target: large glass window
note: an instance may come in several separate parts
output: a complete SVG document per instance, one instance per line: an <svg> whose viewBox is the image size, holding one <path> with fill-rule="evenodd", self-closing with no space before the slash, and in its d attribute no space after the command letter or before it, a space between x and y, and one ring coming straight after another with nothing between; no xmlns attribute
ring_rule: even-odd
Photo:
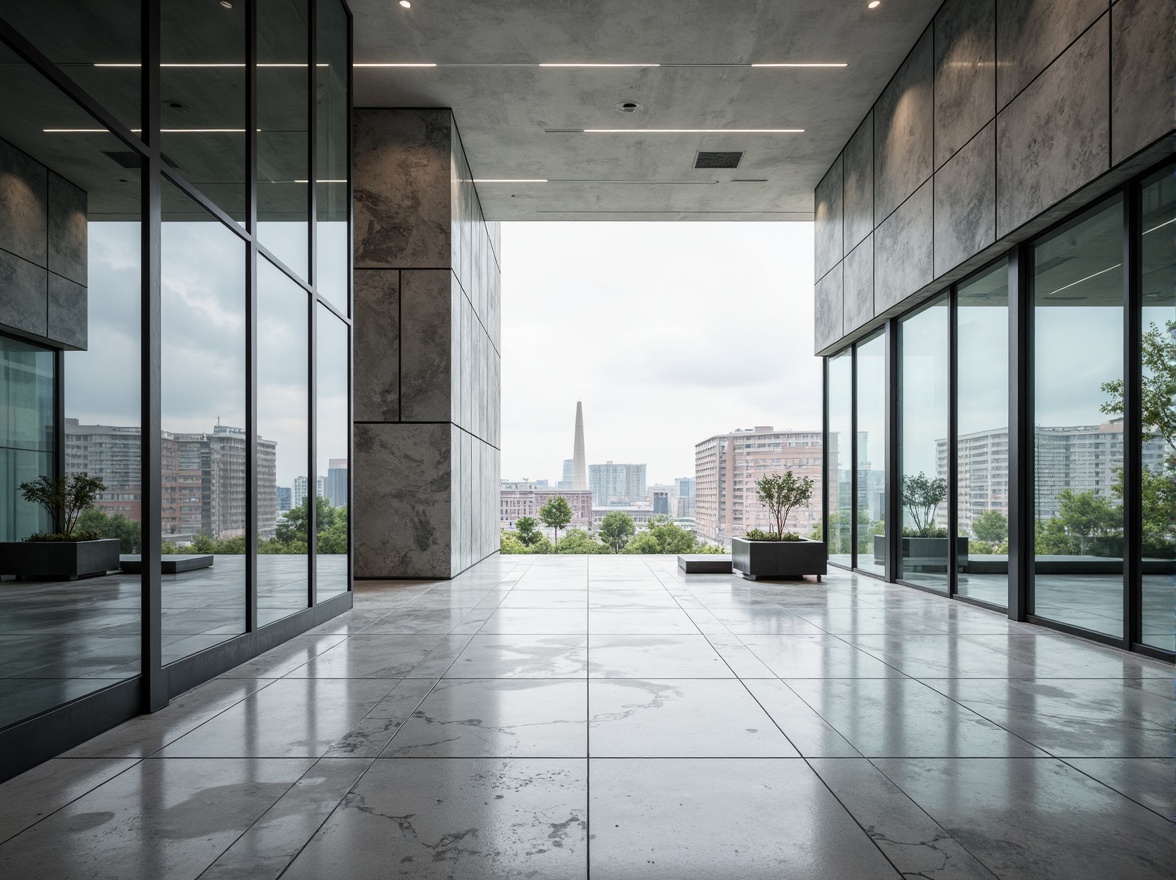
<svg viewBox="0 0 1176 880"><path fill-rule="evenodd" d="M316 466L321 488L318 512L316 570L316 592L319 602L348 590L348 556L349 460L348 454L349 422L349 331L347 326L320 303L317 308L316 385Z"/></svg>
<svg viewBox="0 0 1176 880"><path fill-rule="evenodd" d="M949 320L950 307L946 296L940 296L927 306L899 322L901 419L900 428L902 526L899 577L909 582L944 592L948 590L949 543L946 518L948 492Z"/></svg>
<svg viewBox="0 0 1176 880"><path fill-rule="evenodd" d="M54 420L55 356L51 350L19 340L0 336L0 542L20 541L32 533L50 531L47 515L40 507L23 499L19 488L22 483L35 480L40 474L54 474Z"/></svg>
<svg viewBox="0 0 1176 880"><path fill-rule="evenodd" d="M852 351L846 351L828 359L828 434L826 439L828 470L828 496L827 500L828 520L827 550L830 562L847 567L852 567L852 528L853 508L852 477L853 470L852 447Z"/></svg>
<svg viewBox="0 0 1176 880"><path fill-rule="evenodd" d="M316 135L317 223L316 282L319 293L345 313L349 308L349 258L350 178L348 78L348 16L339 0L320 0L317 4L317 131Z"/></svg>
<svg viewBox="0 0 1176 880"><path fill-rule="evenodd" d="M957 470L956 504L957 516L957 594L1007 608L1008 597L1009 482L1008 377L1009 352L1008 329L1008 266L1003 262L958 288L956 323L957 391L956 406L958 435L955 450Z"/></svg>
<svg viewBox="0 0 1176 880"><path fill-rule="evenodd" d="M1034 338L1033 380L1035 559L1032 607L1038 616L1116 637L1123 636L1123 424L1110 410L1123 379L1123 200L1116 196L1034 245L1032 291Z"/></svg>
<svg viewBox="0 0 1176 880"><path fill-rule="evenodd" d="M309 85L309 42L307 0L257 0L258 30L258 174L257 197L259 242L294 272L305 279L308 275L309 231L309 103L306 98Z"/></svg>
<svg viewBox="0 0 1176 880"><path fill-rule="evenodd" d="M309 495L294 505L293 488L305 485L309 462L309 324L308 293L265 259L258 261L257 329L258 419L257 480L259 549L257 591L258 621L261 626L308 606L309 556L307 530Z"/></svg>
<svg viewBox="0 0 1176 880"><path fill-rule="evenodd" d="M164 433L162 482L164 494L162 521L164 553L213 555L212 567L167 576L162 598L163 663L168 663L245 631L245 552L249 527L246 515L246 249L243 241L176 188L164 183L162 241L161 422Z"/></svg>
<svg viewBox="0 0 1176 880"><path fill-rule="evenodd" d="M1142 190L1142 397L1143 437L1141 490L1143 533L1142 642L1169 651L1176 651L1176 626L1173 618L1176 547L1176 413L1173 396L1176 391L1176 251L1173 247L1173 237L1176 232L1176 181L1170 166L1145 183Z"/></svg>
<svg viewBox="0 0 1176 880"><path fill-rule="evenodd" d="M881 332L856 346L856 403L857 457L854 465L857 476L856 516L858 520L857 569L884 576L887 551L885 532L886 504L885 470L886 454L886 338Z"/></svg>

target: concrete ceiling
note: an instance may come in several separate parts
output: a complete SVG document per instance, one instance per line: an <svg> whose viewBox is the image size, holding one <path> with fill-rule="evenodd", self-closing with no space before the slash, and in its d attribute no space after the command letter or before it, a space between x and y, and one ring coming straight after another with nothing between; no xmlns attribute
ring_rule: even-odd
<svg viewBox="0 0 1176 880"><path fill-rule="evenodd" d="M392 0L349 0L355 19L355 104L359 107L452 107L475 179L548 179L548 184L484 183L477 186L486 216L494 220L812 220L814 188L930 20L942 0L885 0L871 11L866 0L415 0L407 10ZM804 133L650 133L598 134L579 131L593 129L804 129ZM699 151L746 151L736 170L693 170L695 155ZM661 64L657 67L577 68L538 67L549 62ZM846 68L753 68L752 63L839 63ZM359 64L434 63L430 68L377 68ZM636 101L641 109L625 114L615 106Z"/></svg>

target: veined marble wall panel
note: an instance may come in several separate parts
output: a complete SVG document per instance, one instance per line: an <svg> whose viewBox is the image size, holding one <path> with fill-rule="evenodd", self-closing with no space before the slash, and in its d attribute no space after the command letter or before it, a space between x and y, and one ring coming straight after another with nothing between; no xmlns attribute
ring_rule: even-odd
<svg viewBox="0 0 1176 880"><path fill-rule="evenodd" d="M357 479L353 481L357 513L353 520L356 577L393 577L442 578L451 576L451 486L453 463L451 452L451 424L356 424L353 429Z"/></svg>
<svg viewBox="0 0 1176 880"><path fill-rule="evenodd" d="M1108 0L997 0L997 87L998 109L1003 109L1036 77L1066 50L1068 46L1108 8Z"/></svg>
<svg viewBox="0 0 1176 880"><path fill-rule="evenodd" d="M1119 0L1111 7L1111 162L1116 165L1174 129L1172 84L1176 81L1176 54L1173 50L1173 22L1176 18L1176 2L1172 0Z"/></svg>
<svg viewBox="0 0 1176 880"><path fill-rule="evenodd" d="M47 269L84 287L88 284L88 199L86 192L51 171L48 176L48 256Z"/></svg>
<svg viewBox="0 0 1176 880"><path fill-rule="evenodd" d="M999 236L1008 233L1109 168L1109 13L1091 28L999 114L997 121L997 212Z"/></svg>
<svg viewBox="0 0 1176 880"><path fill-rule="evenodd" d="M354 244L355 268L438 268L451 266L452 219L451 178L452 114L447 110L409 109L356 109L355 114L354 149Z"/></svg>
<svg viewBox="0 0 1176 880"><path fill-rule="evenodd" d="M356 371L353 379L354 417L358 422L373 421L395 422L400 420L400 295L398 270L356 270L354 274L355 313L364 317L353 325L354 361L363 368Z"/></svg>
<svg viewBox="0 0 1176 880"><path fill-rule="evenodd" d="M48 264L47 238L48 234L48 173L45 167L5 141L0 140L0 249L40 267L45 268Z"/></svg>
<svg viewBox="0 0 1176 880"><path fill-rule="evenodd" d="M935 137L935 168L941 167L993 118L994 113L996 82L995 47L996 0L946 0L934 19L935 49L934 127Z"/></svg>
<svg viewBox="0 0 1176 880"><path fill-rule="evenodd" d="M838 263L842 255L842 159L839 155L817 187L815 194L814 219L815 253L815 277L819 279Z"/></svg>
<svg viewBox="0 0 1176 880"><path fill-rule="evenodd" d="M47 336L47 295L48 274L45 269L4 250L0 250L0 302L0 324L16 330L42 337Z"/></svg>
<svg viewBox="0 0 1176 880"><path fill-rule="evenodd" d="M870 235L847 256L844 262L844 308L843 333L850 333L869 322L874 315L874 236Z"/></svg>
<svg viewBox="0 0 1176 880"><path fill-rule="evenodd" d="M453 320L450 291L452 274L448 269L410 270L401 273L400 307L400 340L401 362L400 391L400 419L408 422L449 421L452 394L450 337Z"/></svg>
<svg viewBox="0 0 1176 880"><path fill-rule="evenodd" d="M874 221L878 226L931 176L933 169L933 48L932 29L928 26L874 106Z"/></svg>
<svg viewBox="0 0 1176 880"><path fill-rule="evenodd" d="M995 120L991 122L935 174L934 181L934 274L938 276L952 269L994 242L996 237L996 155Z"/></svg>
<svg viewBox="0 0 1176 880"><path fill-rule="evenodd" d="M50 272L48 276L47 299L47 315L46 336L61 344L77 350L86 350L88 341L88 295L87 288L73 281Z"/></svg>
<svg viewBox="0 0 1176 880"><path fill-rule="evenodd" d="M842 264L841 263L817 281L815 291L815 343L818 351L836 341L842 336L843 304Z"/></svg>
<svg viewBox="0 0 1176 880"><path fill-rule="evenodd" d="M846 145L842 155L843 195L843 245L846 255L858 246L874 229L874 190L873 168L874 158L873 135L873 113L871 110Z"/></svg>
<svg viewBox="0 0 1176 880"><path fill-rule="evenodd" d="M874 314L881 314L899 303L912 292L931 282L933 278L933 194L932 181L928 181L878 227L874 237L875 257Z"/></svg>

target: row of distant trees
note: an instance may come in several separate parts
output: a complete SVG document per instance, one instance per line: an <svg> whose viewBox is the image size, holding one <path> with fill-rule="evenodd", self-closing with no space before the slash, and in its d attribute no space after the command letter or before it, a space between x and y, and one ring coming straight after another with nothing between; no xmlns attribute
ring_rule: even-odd
<svg viewBox="0 0 1176 880"><path fill-rule="evenodd" d="M612 511L605 516L595 534L583 529L570 529L561 540L558 531L567 527L572 519L572 511L565 497L557 496L549 501L538 513L538 520L527 515L516 520L514 532L502 532L500 545L502 554L606 554L610 553L647 554L721 553L723 548L698 541L692 533L680 527L667 516L652 517L646 528L638 531L632 517L624 511ZM553 538L549 538L540 531L540 523L553 530Z"/></svg>

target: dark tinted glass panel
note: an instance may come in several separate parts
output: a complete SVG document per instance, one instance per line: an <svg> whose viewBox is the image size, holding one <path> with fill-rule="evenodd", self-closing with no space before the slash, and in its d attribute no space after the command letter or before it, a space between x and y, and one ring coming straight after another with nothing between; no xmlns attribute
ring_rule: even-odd
<svg viewBox="0 0 1176 880"><path fill-rule="evenodd" d="M1008 475L1008 363L1009 359L1007 266L1003 262L981 276L960 286L957 295L957 415L958 439L956 448L958 484L956 499L958 547L957 594L1005 607L1008 600Z"/></svg>
<svg viewBox="0 0 1176 880"><path fill-rule="evenodd" d="M0 728L139 674L140 577L119 572L121 555L138 552L141 496L140 455L139 317L140 285L139 169L111 159L127 148L8 50L0 48L0 90L12 111L0 114L0 539L20 540L35 532L64 532L71 526L21 499L20 483L84 473L97 480L91 506L79 512L69 541L18 545L0 550L4 610L0 615ZM84 538L93 564L75 567L72 549ZM9 338L6 332L21 332L45 344ZM56 400L55 379L64 385L64 400ZM65 424L57 424L57 404L64 408ZM64 474L58 472L58 455L64 459ZM60 358L45 348L65 349Z"/></svg>
<svg viewBox="0 0 1176 880"><path fill-rule="evenodd" d="M1123 373L1123 233L1121 200L1116 198L1098 207L1034 246L1034 500L1036 537L1034 612L1040 616L1117 637L1123 633L1123 514L1122 497L1123 425L1108 408L1121 392Z"/></svg>
<svg viewBox="0 0 1176 880"><path fill-rule="evenodd" d="M239 237L170 185L164 183L162 242L162 361L163 494L162 525L165 551L214 556L213 567L167 577L163 592L163 662L168 663L244 631L245 618L245 553L249 524L246 518L246 420L245 391L246 247Z"/></svg>
<svg viewBox="0 0 1176 880"><path fill-rule="evenodd" d="M941 296L930 305L900 322L901 463L902 551L899 561L899 577L909 582L944 592L948 590L949 541L947 529L948 465L949 306L946 296Z"/></svg>
<svg viewBox="0 0 1176 880"><path fill-rule="evenodd" d="M886 393L885 338L881 333L856 346L857 416L857 459L855 463L858 485L855 507L858 522L857 569L884 576L886 559L885 520L886 501L885 480L886 445L885 426Z"/></svg>
<svg viewBox="0 0 1176 880"><path fill-rule="evenodd" d="M246 22L249 3L237 2L227 8L210 0L206 2L166 2L162 4L161 39L162 72L161 143L165 162L177 170L224 211L241 223L245 218L246 146Z"/></svg>
<svg viewBox="0 0 1176 880"><path fill-rule="evenodd" d="M1173 618L1176 541L1176 412L1173 408L1173 390L1176 386L1176 249L1173 244L1176 233L1176 182L1169 167L1144 185L1142 197L1142 279L1143 429L1144 433L1142 489L1143 525L1143 642L1170 651L1176 650L1176 629Z"/></svg>
<svg viewBox="0 0 1176 880"><path fill-rule="evenodd" d="M316 386L316 466L321 484L316 565L316 590L319 601L348 590L347 570L349 485L348 439L349 435L349 328L320 303L317 307Z"/></svg>
<svg viewBox="0 0 1176 880"><path fill-rule="evenodd" d="M309 64L309 35L306 0L258 0L258 167L257 204L260 242L288 267L304 279L308 277L309 227L309 140L308 133L310 68Z"/></svg>
<svg viewBox="0 0 1176 880"><path fill-rule="evenodd" d="M259 435L257 457L258 524L259 536L258 581L258 621L261 626L308 606L308 545L307 538L308 498L300 498L296 507L293 495L296 484L304 487L309 463L309 330L308 293L265 259L258 263L258 330L257 353Z"/></svg>
<svg viewBox="0 0 1176 880"><path fill-rule="evenodd" d="M829 408L829 431L827 439L828 474L833 478L829 480L828 516L828 552L830 561L848 567L852 566L852 472L853 468L851 435L852 427L852 352L846 351L828 360Z"/></svg>
<svg viewBox="0 0 1176 880"><path fill-rule="evenodd" d="M128 129L136 130L140 128L141 46L141 0L105 0L101 3L84 3L71 0L0 0L0 17L8 22ZM28 97L9 92L5 94L5 113L15 112L12 104Z"/></svg>
<svg viewBox="0 0 1176 880"><path fill-rule="evenodd" d="M316 281L319 292L341 310L348 310L349 270L349 218L350 214L349 179L347 75L348 71L347 16L339 0L321 0L317 5L317 157L316 161L317 197L317 228Z"/></svg>

